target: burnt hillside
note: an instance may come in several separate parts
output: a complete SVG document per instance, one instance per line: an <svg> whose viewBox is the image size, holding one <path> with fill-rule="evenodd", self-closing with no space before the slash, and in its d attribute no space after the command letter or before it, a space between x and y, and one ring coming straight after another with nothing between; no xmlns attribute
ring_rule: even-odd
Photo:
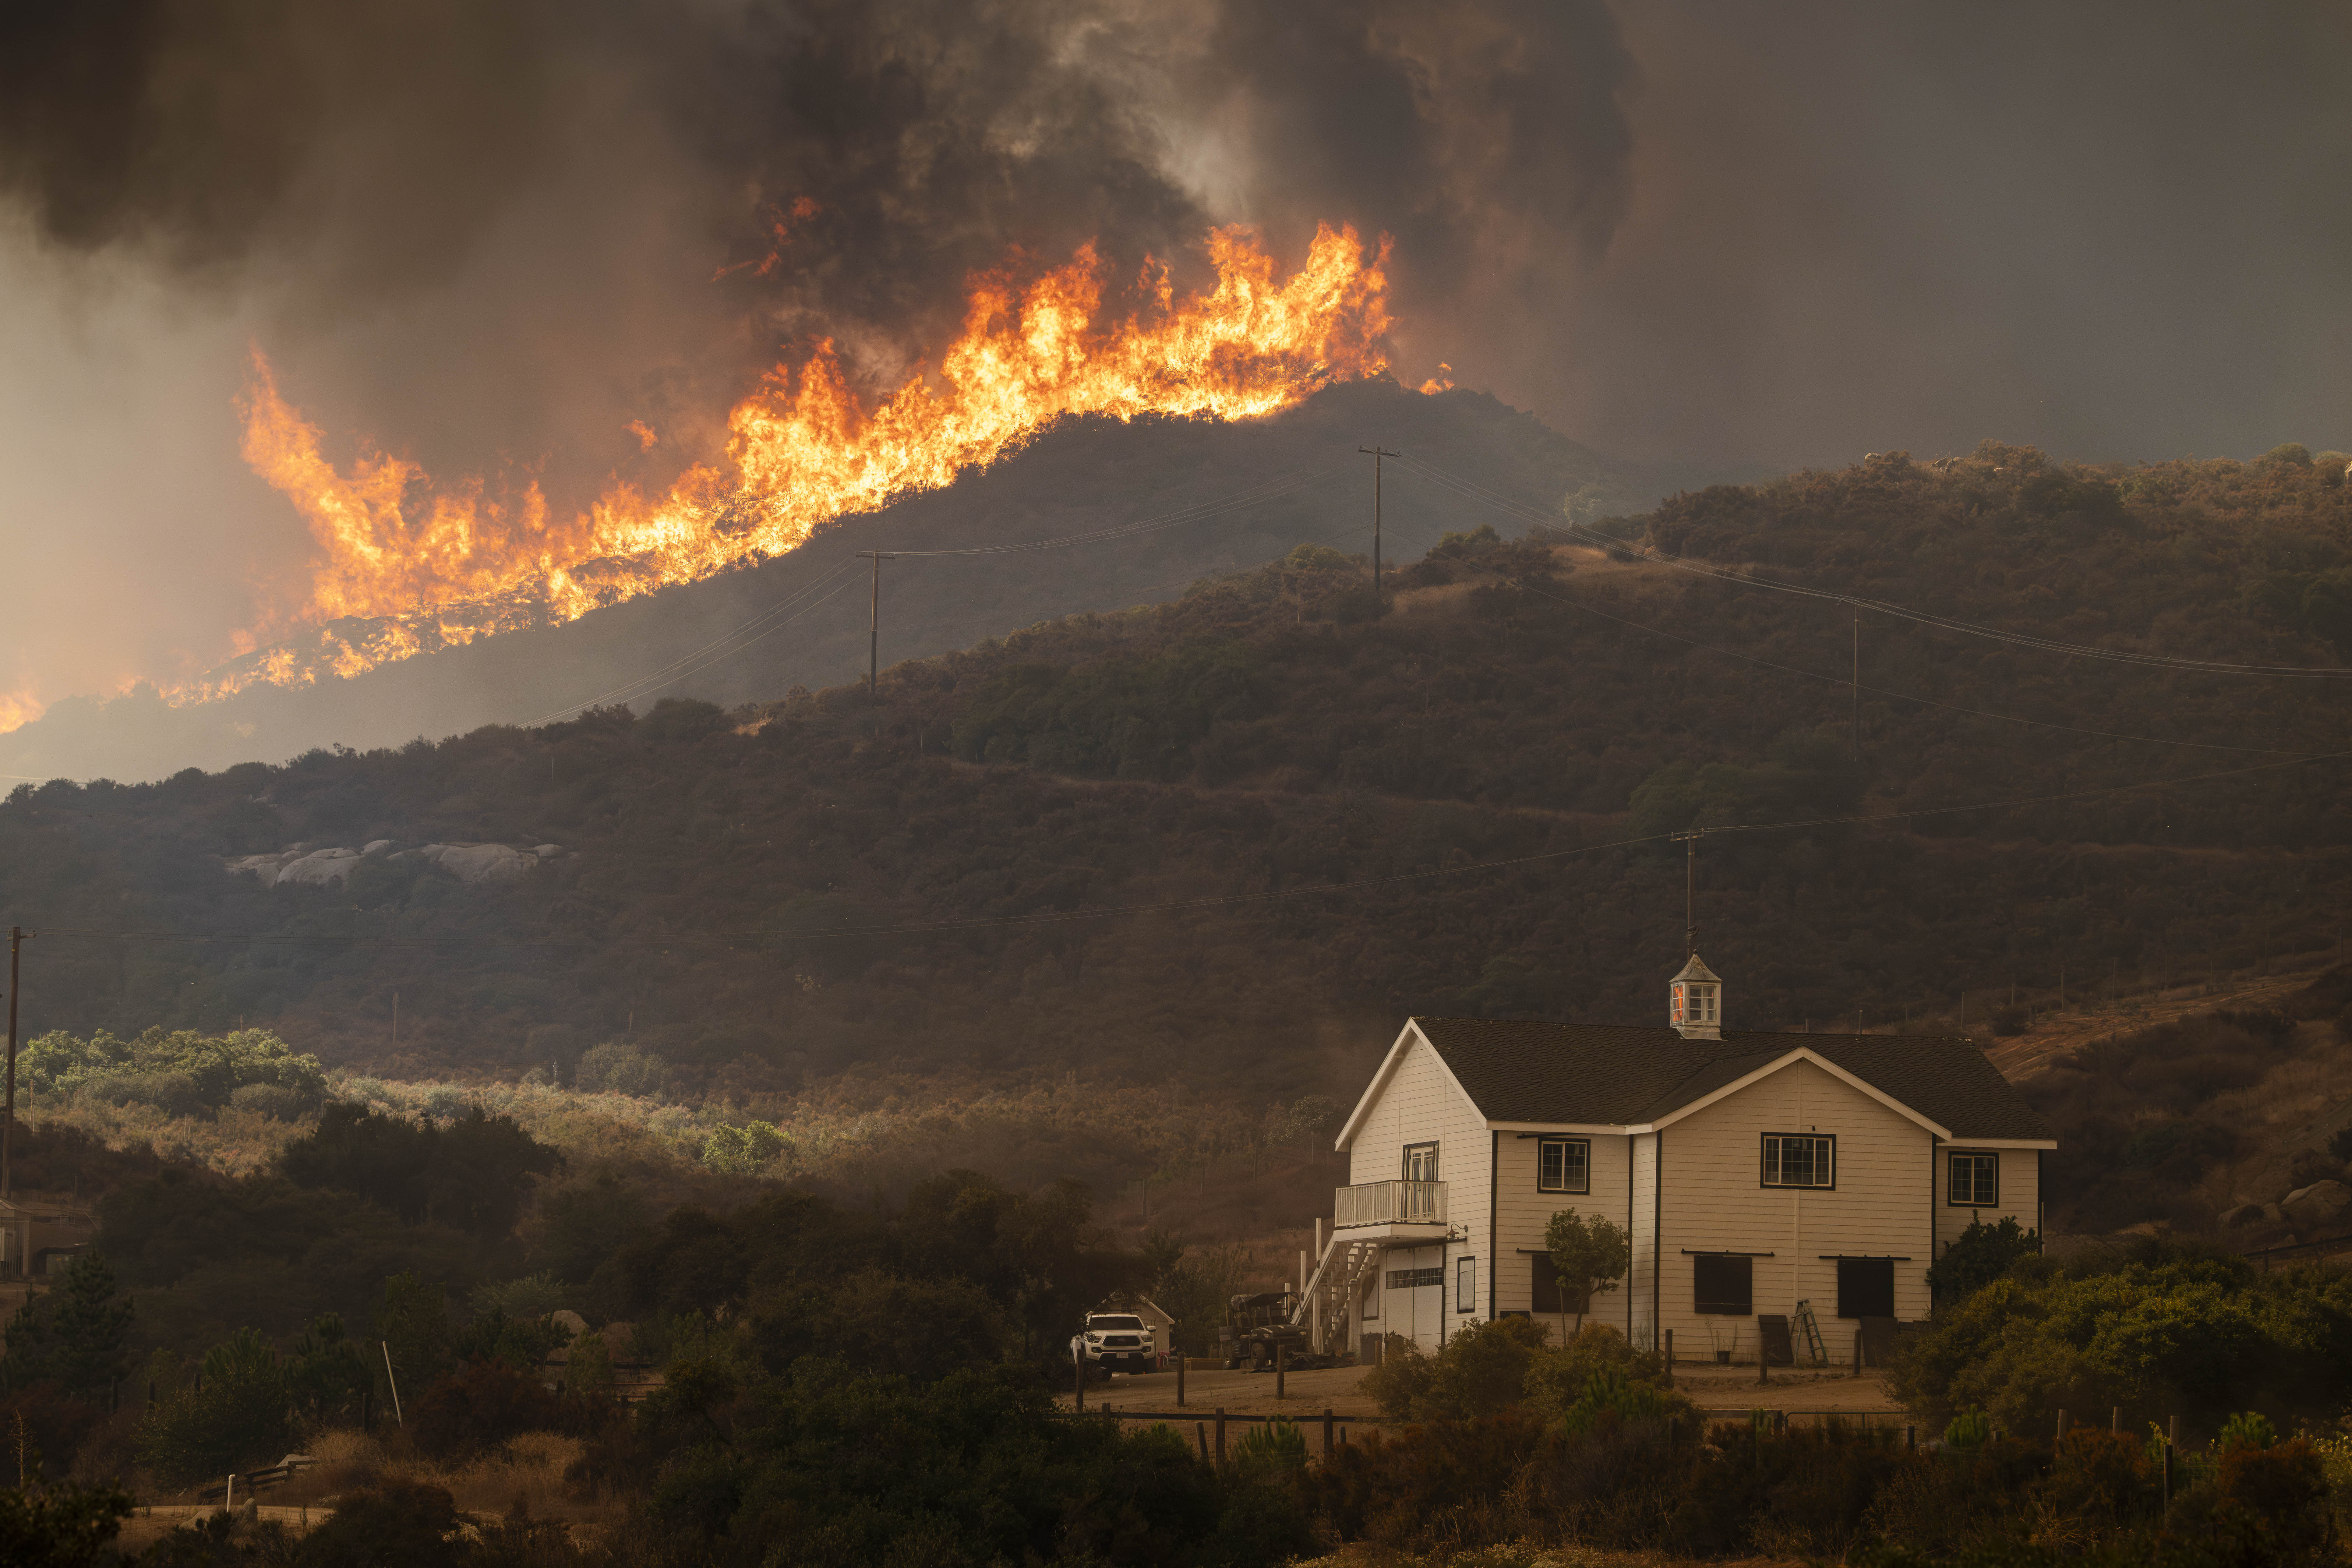
<svg viewBox="0 0 2352 1568"><path fill-rule="evenodd" d="M1419 1009L1647 1018L1680 956L1682 861L1660 836L1695 822L1729 828L1702 850L1701 941L1745 1026L1947 1022L1985 994L2236 965L2329 941L2352 879L2341 762L2295 759L2348 748L2337 685L2132 668L1866 618L1860 761L1848 725L1846 609L1691 575L1636 555L1495 538L1459 510L1457 536L1402 574L1391 612L1374 616L1360 561L1318 550L1201 583L1175 604L1066 620L886 672L878 705L846 686L730 711L689 701L370 752L329 752L139 786L27 786L0 808L6 920L42 928L24 987L30 1029L261 1021L334 1060L512 1072L627 1033L714 1088L773 1089L857 1061L1257 1081L1275 1092L1351 1085L1402 1014ZM1843 471L1685 495L1617 528L1629 541L2074 641L2332 668L2349 535L2341 471L2299 458L2095 471L1992 447L1938 467L1885 458ZM560 844L572 852L507 885L469 885L422 861L368 861L343 885L269 888L223 872L216 857L377 839ZM202 945L59 929L366 940Z"/></svg>

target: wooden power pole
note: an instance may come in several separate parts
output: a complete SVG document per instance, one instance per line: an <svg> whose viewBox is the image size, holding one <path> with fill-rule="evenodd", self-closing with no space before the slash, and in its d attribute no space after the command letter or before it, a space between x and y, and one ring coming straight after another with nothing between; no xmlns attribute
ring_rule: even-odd
<svg viewBox="0 0 2352 1568"><path fill-rule="evenodd" d="M31 934L19 927L11 927L8 993L5 1109L0 1109L0 1200L5 1200L12 1192L10 1161L15 1116L18 1030L18 1003L21 944Z"/></svg>
<svg viewBox="0 0 2352 1568"><path fill-rule="evenodd" d="M1359 448L1360 453L1375 456L1375 498L1373 564L1376 614L1382 607L1381 590L1381 459L1388 456L1402 456L1399 452L1386 450L1376 444L1371 447Z"/></svg>
<svg viewBox="0 0 2352 1568"><path fill-rule="evenodd" d="M858 557L869 559L873 563L872 573L873 577L869 617L869 700L876 700L878 671L878 568L882 561L895 559L895 555L885 552L862 551L856 552Z"/></svg>

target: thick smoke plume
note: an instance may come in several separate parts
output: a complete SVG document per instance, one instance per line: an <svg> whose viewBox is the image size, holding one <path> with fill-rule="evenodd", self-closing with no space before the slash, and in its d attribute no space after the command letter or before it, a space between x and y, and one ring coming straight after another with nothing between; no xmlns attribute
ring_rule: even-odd
<svg viewBox="0 0 2352 1568"><path fill-rule="evenodd" d="M1185 265L1212 222L1251 220L1294 258L1320 221L1395 235L1397 300L1406 318L1477 331L1479 306L1509 314L1606 240L1626 201L1628 60L1605 5L1518 1L1127 5L1109 0L638 4L435 0L318 7L280 0L145 3L11 9L0 42L0 180L58 245L136 248L219 288L268 288L280 356L350 426L373 428L439 469L480 465L499 452L585 484L659 438L689 456L750 376L823 338L879 383L893 379L953 327L970 276L1030 258L1059 261L1090 238L1129 277L1151 256Z"/></svg>

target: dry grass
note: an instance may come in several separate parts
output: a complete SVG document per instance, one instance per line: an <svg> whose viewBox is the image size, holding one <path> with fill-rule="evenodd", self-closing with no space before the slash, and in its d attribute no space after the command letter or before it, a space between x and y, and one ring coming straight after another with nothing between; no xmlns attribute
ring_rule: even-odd
<svg viewBox="0 0 2352 1568"><path fill-rule="evenodd" d="M437 1465L410 1452L395 1433L389 1440L341 1429L316 1436L305 1450L319 1462L265 1497L271 1504L328 1506L344 1492L399 1479L448 1489L460 1510L475 1515L504 1517L522 1506L533 1519L558 1519L574 1526L602 1527L619 1512L619 1505L603 1498L583 1496L566 1488L564 1475L585 1448L579 1439L551 1433L524 1434L491 1453L455 1466Z"/></svg>
<svg viewBox="0 0 2352 1568"><path fill-rule="evenodd" d="M1522 1542L1442 1554L1412 1555L1359 1542L1345 1546L1326 1556L1296 1561L1290 1568L1688 1568L1696 1561L1653 1552L1616 1552L1580 1546L1546 1546ZM1798 1568L1807 1559L1756 1556L1735 1559L1706 1559L1709 1568Z"/></svg>

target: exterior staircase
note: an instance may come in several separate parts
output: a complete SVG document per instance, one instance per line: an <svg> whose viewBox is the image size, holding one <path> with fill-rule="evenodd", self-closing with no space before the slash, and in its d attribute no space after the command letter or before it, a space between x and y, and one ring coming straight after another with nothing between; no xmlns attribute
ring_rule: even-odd
<svg viewBox="0 0 2352 1568"><path fill-rule="evenodd" d="M1360 1299L1363 1284L1377 1270L1384 1247L1379 1241L1351 1239L1343 1229L1333 1233L1291 1318L1294 1325L1309 1327L1317 1348L1324 1353L1337 1353L1353 1349L1340 1342L1346 1331L1349 1304Z"/></svg>

